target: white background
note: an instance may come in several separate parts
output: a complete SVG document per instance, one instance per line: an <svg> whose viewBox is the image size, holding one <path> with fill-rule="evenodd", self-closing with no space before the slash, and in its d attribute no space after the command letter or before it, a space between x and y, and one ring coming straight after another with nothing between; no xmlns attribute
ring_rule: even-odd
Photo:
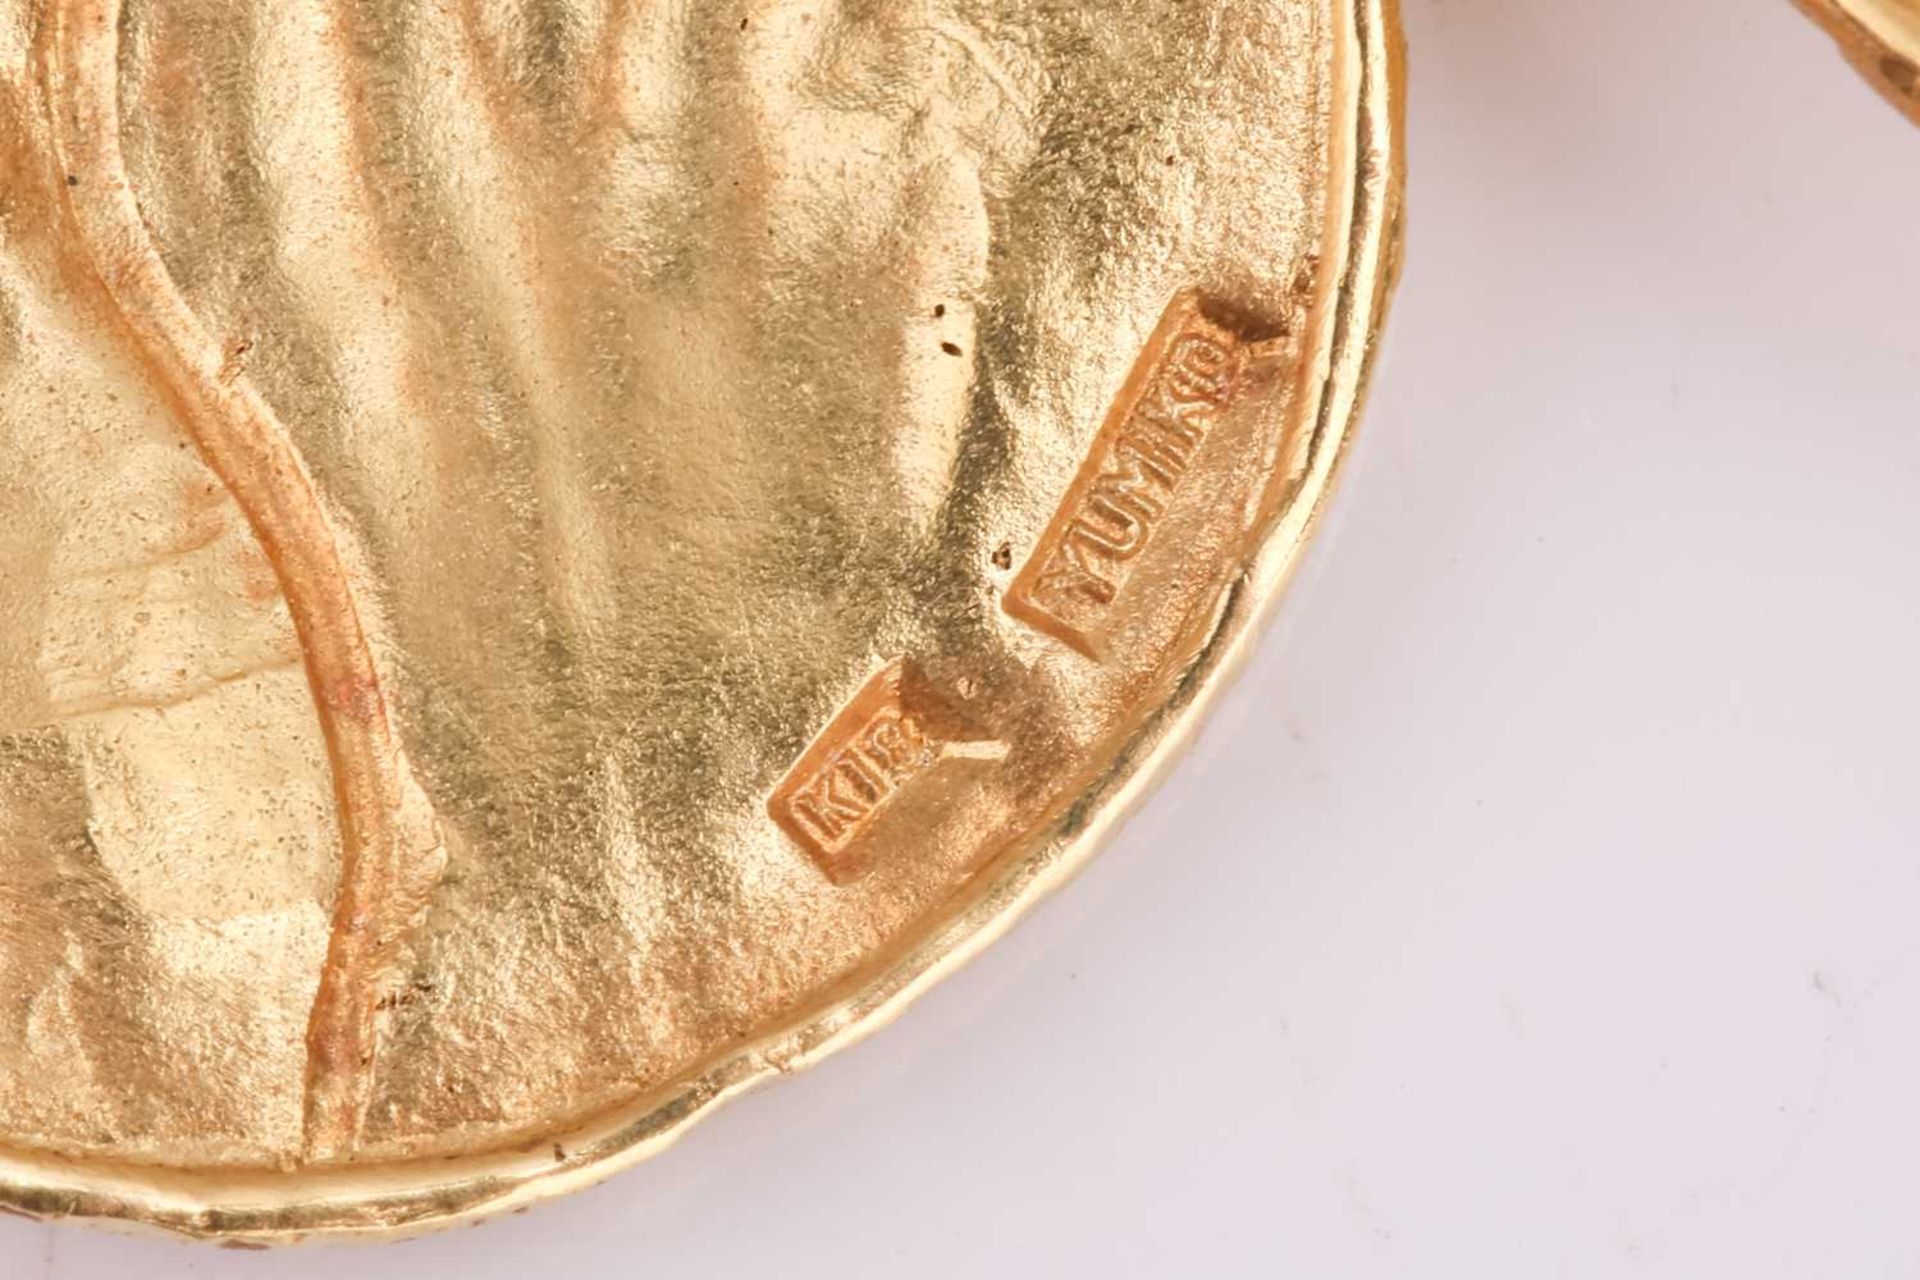
<svg viewBox="0 0 1920 1280"><path fill-rule="evenodd" d="M1920 674L1920 133L1868 92L1784 0L1410 0L1412 166L1409 261L1370 411L1332 519L1272 632L1173 778L1084 876L890 1030L811 1073L723 1110L665 1157L594 1191L476 1230L387 1247L243 1255L8 1220L0 1225L0 1277L225 1277L1025 1276L1868 1277L1920 1274Z"/></svg>

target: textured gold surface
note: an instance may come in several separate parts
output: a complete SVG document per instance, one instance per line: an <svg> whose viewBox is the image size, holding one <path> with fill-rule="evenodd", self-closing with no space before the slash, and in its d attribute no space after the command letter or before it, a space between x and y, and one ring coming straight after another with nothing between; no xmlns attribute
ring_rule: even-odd
<svg viewBox="0 0 1920 1280"><path fill-rule="evenodd" d="M1914 120L1920 123L1920 0L1798 0L1799 5L1830 29L1844 54L1881 93Z"/></svg>
<svg viewBox="0 0 1920 1280"><path fill-rule="evenodd" d="M711 1103L866 1031L1072 870L1168 751L1294 559L1339 459L1392 273L1400 179L1397 28L1386 0L753 0L749 4L468 0L438 6L310 0L0 0L0 964L0 1198L28 1212L107 1216L250 1241L416 1229L573 1187L654 1149Z"/></svg>

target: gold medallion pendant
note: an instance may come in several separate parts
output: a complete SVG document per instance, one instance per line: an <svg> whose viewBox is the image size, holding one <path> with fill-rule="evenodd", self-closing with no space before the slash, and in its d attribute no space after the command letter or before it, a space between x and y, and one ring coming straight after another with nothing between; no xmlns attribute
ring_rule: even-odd
<svg viewBox="0 0 1920 1280"><path fill-rule="evenodd" d="M465 0L0 0L0 1153L0 1203L30 1214L111 1218L242 1243L404 1233L511 1208L594 1180L661 1147L717 1102L846 1045L974 951L1087 857L1180 739L1280 588L1321 508L1355 414L1396 258L1401 165L1399 40L1392 0Z"/></svg>
<svg viewBox="0 0 1920 1280"><path fill-rule="evenodd" d="M1890 101L1920 123L1920 0L1798 0L1801 6L1830 30L1847 58Z"/></svg>

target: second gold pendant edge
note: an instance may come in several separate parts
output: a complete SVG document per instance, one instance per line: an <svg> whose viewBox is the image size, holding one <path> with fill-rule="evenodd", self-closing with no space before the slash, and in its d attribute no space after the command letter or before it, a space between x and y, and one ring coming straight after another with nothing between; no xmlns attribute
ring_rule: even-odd
<svg viewBox="0 0 1920 1280"><path fill-rule="evenodd" d="M1828 32L1846 59L1887 100L1916 123L1920 123L1920 11L1897 0L1794 0L1795 4Z"/></svg>

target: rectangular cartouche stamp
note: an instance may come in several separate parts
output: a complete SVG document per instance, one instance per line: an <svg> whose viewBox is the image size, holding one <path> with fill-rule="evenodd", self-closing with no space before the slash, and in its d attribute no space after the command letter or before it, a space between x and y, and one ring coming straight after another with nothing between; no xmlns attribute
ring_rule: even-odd
<svg viewBox="0 0 1920 1280"><path fill-rule="evenodd" d="M1173 503L1181 499L1184 483L1219 414L1241 392L1249 366L1274 344L1250 342L1206 314L1201 294L1190 289L1178 295L1156 328L1104 422L1056 514L1007 593L1004 606L1010 614L1097 660L1104 657L1104 635L1117 600Z"/></svg>
<svg viewBox="0 0 1920 1280"><path fill-rule="evenodd" d="M875 674L836 715L780 783L769 800L769 812L779 826L800 844L835 884L844 884L866 871L869 860L858 856L858 841L899 792L938 761L943 747L926 714L911 704L906 688L904 664L896 660Z"/></svg>

